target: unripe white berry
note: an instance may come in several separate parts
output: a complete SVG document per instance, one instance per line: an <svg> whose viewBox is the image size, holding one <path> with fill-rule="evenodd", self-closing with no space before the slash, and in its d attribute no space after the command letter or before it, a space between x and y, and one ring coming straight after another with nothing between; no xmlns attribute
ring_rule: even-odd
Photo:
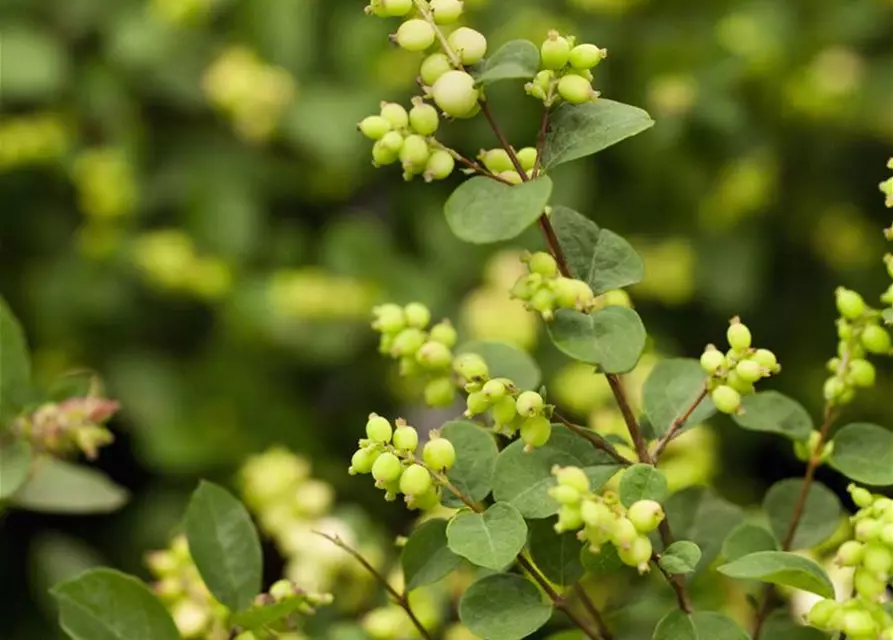
<svg viewBox="0 0 893 640"><path fill-rule="evenodd" d="M487 41L485 36L478 31L467 27L460 27L450 34L447 39L449 44L456 52L459 56L463 65L471 65L475 64L484 58L487 50Z"/></svg>
<svg viewBox="0 0 893 640"><path fill-rule="evenodd" d="M436 37L434 29L429 23L421 19L411 19L402 23L396 33L395 40L400 47L409 51L417 52L426 50L433 44Z"/></svg>
<svg viewBox="0 0 893 640"><path fill-rule="evenodd" d="M442 75L434 84L431 91L435 102L442 111L450 116L460 118L469 116L476 108L479 95L479 91L475 88L475 82L473 77L464 71L452 70Z"/></svg>

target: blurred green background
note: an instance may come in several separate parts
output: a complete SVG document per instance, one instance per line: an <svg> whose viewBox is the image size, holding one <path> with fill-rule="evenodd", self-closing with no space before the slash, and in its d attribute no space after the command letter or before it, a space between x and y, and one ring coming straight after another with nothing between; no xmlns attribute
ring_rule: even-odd
<svg viewBox="0 0 893 640"><path fill-rule="evenodd" d="M498 251L539 245L534 232L505 247L463 245L449 234L440 206L460 177L435 185L402 182L399 171L371 167L370 145L353 126L382 100L409 101L420 56L391 48L386 36L397 24L365 16L362 0L0 0L0 291L24 323L42 380L78 367L98 371L124 409L113 425L118 439L97 464L135 493L131 504L113 516L78 518L9 513L0 523L0 639L56 638L44 589L56 578L94 558L146 576L140 561L145 550L165 546L198 476L228 482L247 455L280 443L312 458L315 474L333 484L339 499L375 509L397 533L408 518L399 505L384 506L370 484L346 475L349 456L370 410L435 426L445 415L421 410L377 351L367 315L374 302L421 300L458 323L466 337L506 337L539 354L549 381L566 363L498 288L515 259ZM886 286L881 229L890 222L877 188L893 150L893 2L889 0L467 0L472 24L489 36L491 50L513 37L540 41L552 26L610 50L595 79L604 96L648 108L658 125L639 138L555 173L555 200L628 237L647 260L646 281L631 292L661 355L698 356L706 342L722 340L728 318L741 313L760 343L775 350L786 370L773 384L819 413L824 364L835 348L833 289L843 283L874 301ZM715 483L727 497L742 504L755 502L772 481L801 470L787 444L739 431L728 420L716 419L722 465ZM491 95L497 115L517 147L535 142L538 105L514 85ZM893 371L887 366L876 389L850 411L851 418L893 426ZM495 142L483 122L450 125L445 141L470 154ZM832 488L843 489L842 480L823 473Z"/></svg>

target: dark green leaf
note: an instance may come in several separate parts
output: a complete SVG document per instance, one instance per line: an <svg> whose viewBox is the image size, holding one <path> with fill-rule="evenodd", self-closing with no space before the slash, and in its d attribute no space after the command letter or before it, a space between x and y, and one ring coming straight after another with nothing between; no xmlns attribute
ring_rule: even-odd
<svg viewBox="0 0 893 640"><path fill-rule="evenodd" d="M619 494L620 500L623 505L628 507L638 500L654 500L661 503L666 497L668 492L668 485L665 475L653 466L646 464L635 464L624 470L620 479Z"/></svg>
<svg viewBox="0 0 893 640"><path fill-rule="evenodd" d="M31 368L29 352L21 326L3 299L0 297L0 431L7 427L9 421L15 417L29 400L31 380ZM8 59L4 48L4 60Z"/></svg>
<svg viewBox="0 0 893 640"><path fill-rule="evenodd" d="M533 520L529 524L530 535L528 544L533 561L545 576L554 584L565 586L571 585L578 581L584 574L584 570L581 560L581 550L582 544L577 538L575 532L556 533L554 529L555 520Z"/></svg>
<svg viewBox="0 0 893 640"><path fill-rule="evenodd" d="M107 568L99 568L90 570L73 579L58 584L51 591L59 606L60 627L74 640L180 640L180 635L168 612L147 586L135 578Z"/></svg>
<svg viewBox="0 0 893 640"><path fill-rule="evenodd" d="M760 551L773 551L781 549L779 543L772 533L763 527L747 523L742 523L727 536L722 547L722 554L726 561L733 561L743 556Z"/></svg>
<svg viewBox="0 0 893 640"><path fill-rule="evenodd" d="M732 529L742 522L743 514L741 508L717 496L709 489L702 487L692 487L671 495L664 505L670 527L677 538L690 540L699 546L702 552L702 558L698 572L710 565L720 551L723 541Z"/></svg>
<svg viewBox="0 0 893 640"><path fill-rule="evenodd" d="M652 636L653 640L699 640L694 624L691 618L683 612L679 610L673 610L664 616L658 623Z"/></svg>
<svg viewBox="0 0 893 640"><path fill-rule="evenodd" d="M560 205L554 205L549 217L569 267L570 272L573 277L588 282L592 274L593 258L601 230L596 223L574 210Z"/></svg>
<svg viewBox="0 0 893 640"><path fill-rule="evenodd" d="M727 576L738 579L758 580L763 582L800 589L828 598L834 598L834 588L824 569L813 560L789 552L777 551L761 551L744 556L732 562L720 566L717 570Z"/></svg>
<svg viewBox="0 0 893 640"><path fill-rule="evenodd" d="M797 530L790 548L795 549L809 548L820 544L834 534L840 524L841 506L837 496L821 483L812 482ZM763 509L768 515L772 530L778 540L784 540L803 487L803 480L791 478L777 482L768 491L763 501Z"/></svg>
<svg viewBox="0 0 893 640"><path fill-rule="evenodd" d="M122 507L129 499L129 493L98 470L51 458L44 458L37 461L30 477L17 493L11 498L11 504L25 510L48 513L72 514L109 513Z"/></svg>
<svg viewBox="0 0 893 640"><path fill-rule="evenodd" d="M600 547L599 553L593 553L588 546L583 549L581 553L581 561L587 573L598 575L608 575L623 570L627 566L623 563L618 554L615 546L611 544L605 544Z"/></svg>
<svg viewBox="0 0 893 640"><path fill-rule="evenodd" d="M527 353L507 343L484 340L468 342L462 345L456 350L456 354L467 353L474 353L482 357L488 366L490 377L502 377L509 378L521 389L536 389L541 381L541 373L536 361Z"/></svg>
<svg viewBox="0 0 893 640"><path fill-rule="evenodd" d="M478 82L487 85L501 80L514 79L530 79L534 77L539 69L540 54L537 46L532 42L525 40L512 40L500 47L494 54L484 61L482 70L477 77Z"/></svg>
<svg viewBox="0 0 893 640"><path fill-rule="evenodd" d="M449 522L446 532L449 550L467 559L473 564L498 571L509 565L523 548L527 539L527 526L520 512L510 504L503 502L497 502L481 513L467 511L461 512Z"/></svg>
<svg viewBox="0 0 893 640"><path fill-rule="evenodd" d="M831 456L830 465L854 481L873 486L886 486L893 485L893 432L876 425L865 423L854 423L845 426L836 433L833 439L834 448Z"/></svg>
<svg viewBox="0 0 893 640"><path fill-rule="evenodd" d="M604 99L600 99L593 103L578 105L562 104L553 114L544 152L543 166L548 169L563 163L594 154L623 140L650 128L654 123L648 113L636 107Z"/></svg>
<svg viewBox="0 0 893 640"><path fill-rule="evenodd" d="M24 439L13 441L0 448L0 500L5 500L15 493L27 481L32 457L31 445Z"/></svg>
<svg viewBox="0 0 893 640"><path fill-rule="evenodd" d="M256 631L275 623L282 621L298 611L304 604L300 597L264 606L254 607L232 616L232 624L237 625L247 630Z"/></svg>
<svg viewBox="0 0 893 640"><path fill-rule="evenodd" d="M688 541L681 540L673 543L662 552L659 564L668 574L685 574L694 572L701 558L701 550L695 543Z"/></svg>
<svg viewBox="0 0 893 640"><path fill-rule="evenodd" d="M445 214L449 227L460 240L476 244L487 244L512 239L519 235L539 218L547 204L552 191L552 181L545 176L513 186L508 185L479 175L466 181L454 191L445 204Z"/></svg>
<svg viewBox="0 0 893 640"><path fill-rule="evenodd" d="M448 477L453 484L466 495L477 501L481 501L489 495L493 485L493 477L497 456L499 452L493 435L485 429L471 422L459 421L450 421L441 426L440 434L453 444L457 454L455 466L448 471ZM449 491L443 491L441 503L448 507L461 508L464 504Z"/></svg>
<svg viewBox="0 0 893 640"><path fill-rule="evenodd" d="M656 436L664 435L676 419L683 415L698 397L702 390L707 376L696 359L668 359L658 363L650 373L643 387L643 408ZM711 417L716 412L713 403L708 396L701 402L688 419L686 426L691 427Z"/></svg>
<svg viewBox="0 0 893 640"><path fill-rule="evenodd" d="M202 481L192 496L184 520L185 530L190 553L206 585L216 599L234 612L247 610L261 590L262 568L262 553L259 537L249 514L241 502L224 489L211 483Z"/></svg>
<svg viewBox="0 0 893 640"><path fill-rule="evenodd" d="M529 519L546 518L558 512L560 506L548 494L548 489L557 484L551 470L554 465L580 467L586 472L593 490L597 490L615 474L620 468L610 456L594 447L586 440L560 425L553 425L552 434L547 444L528 453L524 453L524 443L517 439L500 453L496 463L493 485L494 496L497 500L509 502L519 510L524 517Z"/></svg>
<svg viewBox="0 0 893 640"><path fill-rule="evenodd" d="M575 360L596 365L605 373L624 373L633 369L637 363L645 346L646 332L641 320L635 311L625 307L611 306L590 314L586 314L571 310L559 310L554 320L547 325L551 339L558 349Z"/></svg>
<svg viewBox="0 0 893 640"><path fill-rule="evenodd" d="M536 631L548 621L552 613L552 604L544 600L538 588L521 576L514 574L496 574L484 578L471 585L463 594L459 604L459 617L463 624L473 633L488 640L521 640Z"/></svg>
<svg viewBox="0 0 893 640"><path fill-rule="evenodd" d="M433 519L425 522L416 529L409 538L401 553L401 562L408 591L425 585L438 582L458 567L462 559L449 549L446 535L447 521L443 519Z"/></svg>
<svg viewBox="0 0 893 640"><path fill-rule="evenodd" d="M828 636L826 633L814 628L803 626L794 622L786 611L779 611L769 616L763 628L763 632L760 637L764 640L827 640Z"/></svg>
<svg viewBox="0 0 893 640"><path fill-rule="evenodd" d="M720 613L705 611L699 611L687 616L683 611L675 610L669 613L658 623L653 636L653 640L747 640L748 636L733 620Z"/></svg>
<svg viewBox="0 0 893 640"><path fill-rule="evenodd" d="M745 396L742 402L744 413L733 416L733 420L741 427L749 430L776 433L797 441L806 441L814 428L813 422L808 412L800 404L788 397L776 391L766 391L749 396Z"/></svg>

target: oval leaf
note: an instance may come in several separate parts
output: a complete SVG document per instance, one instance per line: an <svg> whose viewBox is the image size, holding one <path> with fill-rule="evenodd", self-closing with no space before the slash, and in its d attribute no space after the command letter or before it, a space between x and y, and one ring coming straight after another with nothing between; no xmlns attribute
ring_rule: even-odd
<svg viewBox="0 0 893 640"><path fill-rule="evenodd" d="M484 578L472 584L462 595L458 610L460 620L473 633L488 640L519 640L528 636L544 625L552 615L552 604L544 600L538 588L526 579L516 574L496 574Z"/></svg>
<svg viewBox="0 0 893 640"><path fill-rule="evenodd" d="M260 593L262 574L262 553L259 537L248 512L241 502L224 489L214 484L202 481L192 496L184 519L185 531L191 555L205 584L217 600L234 612L244 611L251 607L256 596Z"/></svg>
<svg viewBox="0 0 893 640"><path fill-rule="evenodd" d="M697 544L685 540L672 543L661 555L659 562L660 566L669 574L685 574L694 572L701 558L701 551Z"/></svg>
<svg viewBox="0 0 893 640"><path fill-rule="evenodd" d="M515 238L536 221L542 214L552 192L552 182L546 175L519 185L512 186L478 175L466 181L454 191L445 204L445 215L449 227L460 240L476 244L488 244Z"/></svg>
<svg viewBox="0 0 893 640"><path fill-rule="evenodd" d="M837 496L821 483L813 482L810 487L806 502L794 538L789 548L796 549L809 548L820 544L834 534L840 524L841 506ZM803 480L790 478L777 482L768 491L763 501L763 509L768 515L772 531L778 540L784 540L803 487Z"/></svg>
<svg viewBox="0 0 893 640"><path fill-rule="evenodd" d="M705 611L697 612L687 615L681 611L676 610L670 612L658 623L653 636L653 640L748 640L748 636L744 630L730 618L720 613Z"/></svg>
<svg viewBox="0 0 893 640"><path fill-rule="evenodd" d="M776 433L796 441L807 441L814 428L813 422L809 414L804 407L792 399L776 391L766 391L749 396L745 396L742 401L743 414L734 415L733 420L740 426L748 430Z"/></svg>
<svg viewBox="0 0 893 640"><path fill-rule="evenodd" d="M598 575L606 575L625 570L627 566L622 562L615 546L611 544L606 544L601 546L598 553L593 553L588 546L583 549L581 553L581 561L587 573Z"/></svg>
<svg viewBox="0 0 893 640"><path fill-rule="evenodd" d="M549 219L556 235L572 276L589 283L592 276L593 258L601 230L596 223L574 210L560 205L556 205L552 207Z"/></svg>
<svg viewBox="0 0 893 640"><path fill-rule="evenodd" d="M482 513L466 512L459 513L448 524L446 532L449 549L476 565L498 571L507 567L524 547L527 537L527 526L519 511L509 503L497 502Z"/></svg>
<svg viewBox="0 0 893 640"><path fill-rule="evenodd" d="M585 314L570 310L559 310L554 320L547 325L550 337L557 348L575 360L599 366L604 373L624 373L633 369L638 361L645 346L646 332L641 320L635 311L626 307L611 306L590 314Z"/></svg>
<svg viewBox="0 0 893 640"><path fill-rule="evenodd" d="M129 499L129 493L100 472L94 469L51 458L45 458L38 461L31 476L12 498L10 503L17 507L36 512L67 514L108 513L121 508Z"/></svg>
<svg viewBox="0 0 893 640"><path fill-rule="evenodd" d="M812 560L789 552L777 551L761 551L744 556L732 562L718 567L718 571L732 578L756 580L768 583L800 589L814 593L825 598L834 598L833 585L822 567Z"/></svg>
<svg viewBox="0 0 893 640"><path fill-rule="evenodd" d="M554 584L565 586L572 585L582 578L584 570L581 560L582 541L578 540L575 532L556 533L554 528L555 520L534 520L529 525L530 536L528 544L532 559L543 574L547 578Z"/></svg>
<svg viewBox="0 0 893 640"><path fill-rule="evenodd" d="M619 492L620 501L627 508L637 501L646 499L661 502L665 499L668 493L668 485L665 475L660 471L651 465L645 464L635 464L623 471L620 481Z"/></svg>
<svg viewBox="0 0 893 640"><path fill-rule="evenodd" d="M0 447L0 500L4 500L12 495L27 481L32 457L31 445L25 440L15 440L4 446Z"/></svg>
<svg viewBox="0 0 893 640"><path fill-rule="evenodd" d="M401 562L407 587L410 591L421 586L438 582L458 567L462 559L449 549L446 535L447 521L443 519L433 519L425 522L416 529L409 538L401 553Z"/></svg>
<svg viewBox="0 0 893 640"><path fill-rule="evenodd" d="M562 104L551 117L551 125L548 133L544 150L543 166L548 169L564 163L596 153L621 141L644 131L653 126L654 122L648 113L641 109L611 100L600 99L595 102L581 105Z"/></svg>
<svg viewBox="0 0 893 640"><path fill-rule="evenodd" d="M31 368L29 352L22 328L4 300L0 297L0 432L18 414L28 401L30 393L31 377Z"/></svg>
<svg viewBox="0 0 893 640"><path fill-rule="evenodd" d="M699 640L692 620L690 616L679 610L673 610L664 616L658 623L652 636L653 640Z"/></svg>
<svg viewBox="0 0 893 640"><path fill-rule="evenodd" d="M886 486L893 485L893 433L877 425L865 423L855 423L844 426L833 438L834 449L831 456L830 465L854 481L873 486Z"/></svg>
<svg viewBox="0 0 893 640"><path fill-rule="evenodd" d="M485 429L471 422L459 421L452 421L444 424L440 430L440 434L452 443L456 451L456 463L447 473L449 480L460 490L475 501L480 501L488 496L492 488L494 471L497 457L499 452L493 435ZM443 491L441 501L443 505L460 509L464 505L461 500L448 491Z"/></svg>
<svg viewBox="0 0 893 640"><path fill-rule="evenodd" d="M701 487L691 487L670 496L664 505L669 525L677 538L690 540L698 545L702 552L702 559L699 572L711 564L720 551L723 541L730 532L741 523L744 517L741 508L717 496L709 489Z"/></svg>
<svg viewBox="0 0 893 640"><path fill-rule="evenodd" d="M773 534L763 527L747 523L743 523L733 530L724 540L722 548L722 555L728 561L733 561L746 555L760 551L773 551L780 550L780 544Z"/></svg>
<svg viewBox="0 0 893 640"><path fill-rule="evenodd" d="M527 40L512 40L503 45L490 57L484 61L482 69L477 77L478 82L482 84L491 84L498 81L512 79L529 79L534 77L539 69L540 56L539 50L535 44Z"/></svg>
<svg viewBox="0 0 893 640"><path fill-rule="evenodd" d="M643 408L656 436L662 436L667 432L676 419L683 415L698 397L702 390L707 376L696 359L666 359L658 363L650 373L643 386ZM717 411L708 396L700 402L687 421L686 427L691 427L711 417Z"/></svg>
<svg viewBox="0 0 893 640"><path fill-rule="evenodd" d="M456 353L474 353L482 357L489 369L490 377L501 377L510 378L520 389L536 389L541 381L541 372L535 360L526 352L507 343L495 341L482 341L469 342L462 345L457 349Z"/></svg>
<svg viewBox="0 0 893 640"><path fill-rule="evenodd" d="M135 578L107 568L99 568L90 570L73 579L58 584L50 591L59 606L60 627L74 640L180 640L181 636L166 609L145 584Z"/></svg>

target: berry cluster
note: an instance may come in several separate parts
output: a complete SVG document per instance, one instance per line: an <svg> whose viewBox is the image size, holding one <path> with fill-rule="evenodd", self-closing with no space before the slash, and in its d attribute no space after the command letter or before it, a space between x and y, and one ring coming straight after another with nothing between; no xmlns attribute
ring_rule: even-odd
<svg viewBox="0 0 893 640"><path fill-rule="evenodd" d="M807 616L808 623L823 630L841 632L852 640L893 640L893 616L883 605L887 587L893 577L893 499L872 494L866 489L850 485L848 489L854 502L861 509L850 519L854 526L854 539L846 541L839 547L836 560L840 565L854 568L853 581L855 596L843 603L828 599L817 602Z"/></svg>
<svg viewBox="0 0 893 640"><path fill-rule="evenodd" d="M415 638L419 637L405 609L395 602L391 601L367 612L360 620L362 628L371 640L393 640L397 638ZM430 587L415 588L406 594L408 606L424 628L431 630L435 629L442 623L444 605L442 592ZM395 569L387 578L389 584L399 592L405 591L405 581L403 573L400 569Z"/></svg>
<svg viewBox="0 0 893 640"><path fill-rule="evenodd" d="M411 303L403 307L390 303L375 307L372 327L381 333L379 351L399 361L401 376L423 376L427 381L424 391L425 402L431 406L438 407L449 406L455 400L456 387L451 376L453 361L452 347L456 344L458 338L456 330L449 321L445 320L427 329L432 317L429 309L421 303Z"/></svg>
<svg viewBox="0 0 893 640"><path fill-rule="evenodd" d="M33 412L17 419L13 427L16 433L27 439L37 451L42 451L58 456L68 456L79 450L89 459L96 459L100 448L109 444L114 440L113 433L104 425L119 409L119 402L95 396L71 398L60 403L46 403Z"/></svg>
<svg viewBox="0 0 893 640"><path fill-rule="evenodd" d="M441 472L448 470L455 464L456 452L451 442L433 431L422 449L421 461L417 456L419 441L418 432L401 419L397 419L394 426L386 419L373 413L369 417L366 427L366 438L358 440L358 449L353 455L349 469L350 475L371 474L375 481L376 486L384 490L386 500L395 500L398 494L403 494L410 509L430 509L440 504L440 487L437 481Z"/></svg>
<svg viewBox="0 0 893 640"><path fill-rule="evenodd" d="M599 553L604 544L609 543L615 546L619 557L625 565L637 568L640 573L647 573L653 552L652 544L647 534L655 530L666 516L660 504L652 500L639 500L626 508L620 503L616 493L607 490L602 496L592 492L588 478L581 468L556 466L551 470L557 482L548 492L561 506L555 529L558 533L577 530L579 539L587 542L592 553Z"/></svg>
<svg viewBox="0 0 893 640"><path fill-rule="evenodd" d="M60 158L69 146L69 133L64 123L58 116L48 113L37 114L15 117L5 116L0 124L0 172L20 167L46 163Z"/></svg>
<svg viewBox="0 0 893 640"><path fill-rule="evenodd" d="M282 579L273 583L267 592L259 595L255 600L253 610L289 603L293 606L291 614L275 622L264 625L262 636L251 631L244 631L235 637L234 640L262 640L268 637L289 640L300 640L302 636L288 631L296 627L295 617L297 613L303 616L311 616L315 614L318 607L331 604L335 598L329 593L320 594L306 592L289 580Z"/></svg>
<svg viewBox="0 0 893 640"><path fill-rule="evenodd" d="M582 312L591 311L596 305L595 294L586 282L560 275L557 263L553 256L545 252L538 252L521 258L527 266L529 273L519 278L511 291L512 296L525 302L527 307L540 313L544 320L548 321L554 318L556 309L575 309Z"/></svg>
<svg viewBox="0 0 893 640"><path fill-rule="evenodd" d="M500 148L479 151L477 158L486 169L509 184L520 184L525 178L518 173L511 158L506 150ZM538 153L535 147L524 147L515 152L517 158L528 179L534 177L533 173Z"/></svg>
<svg viewBox="0 0 893 640"><path fill-rule="evenodd" d="M541 44L541 70L525 88L528 94L544 102L547 107L552 105L560 98L572 104L580 104L596 100L600 94L592 88L593 75L591 70L606 57L607 51L592 44L575 44L575 36L562 36L555 30L549 32L547 39Z"/></svg>
<svg viewBox="0 0 893 640"><path fill-rule="evenodd" d="M161 289L173 292L191 294L203 299L212 300L219 299L228 294L232 286L232 274L228 265L216 257L199 255L191 238L180 230L172 229L164 229L145 233L136 240L132 253L133 259L147 280L153 285Z"/></svg>
<svg viewBox="0 0 893 640"><path fill-rule="evenodd" d="M87 215L96 219L120 218L133 213L137 203L137 182L133 167L123 151L117 148L105 147L84 151L75 159L72 171L73 181L78 191L79 208Z"/></svg>
<svg viewBox="0 0 893 640"><path fill-rule="evenodd" d="M702 367L710 376L707 382L711 397L717 409L725 414L734 414L740 412L742 396L755 393L754 384L763 378L780 372L781 368L774 353L767 349L752 347L752 335L748 327L736 317L731 320L727 333L727 340L731 349L724 354L713 345L708 345L700 359Z"/></svg>

